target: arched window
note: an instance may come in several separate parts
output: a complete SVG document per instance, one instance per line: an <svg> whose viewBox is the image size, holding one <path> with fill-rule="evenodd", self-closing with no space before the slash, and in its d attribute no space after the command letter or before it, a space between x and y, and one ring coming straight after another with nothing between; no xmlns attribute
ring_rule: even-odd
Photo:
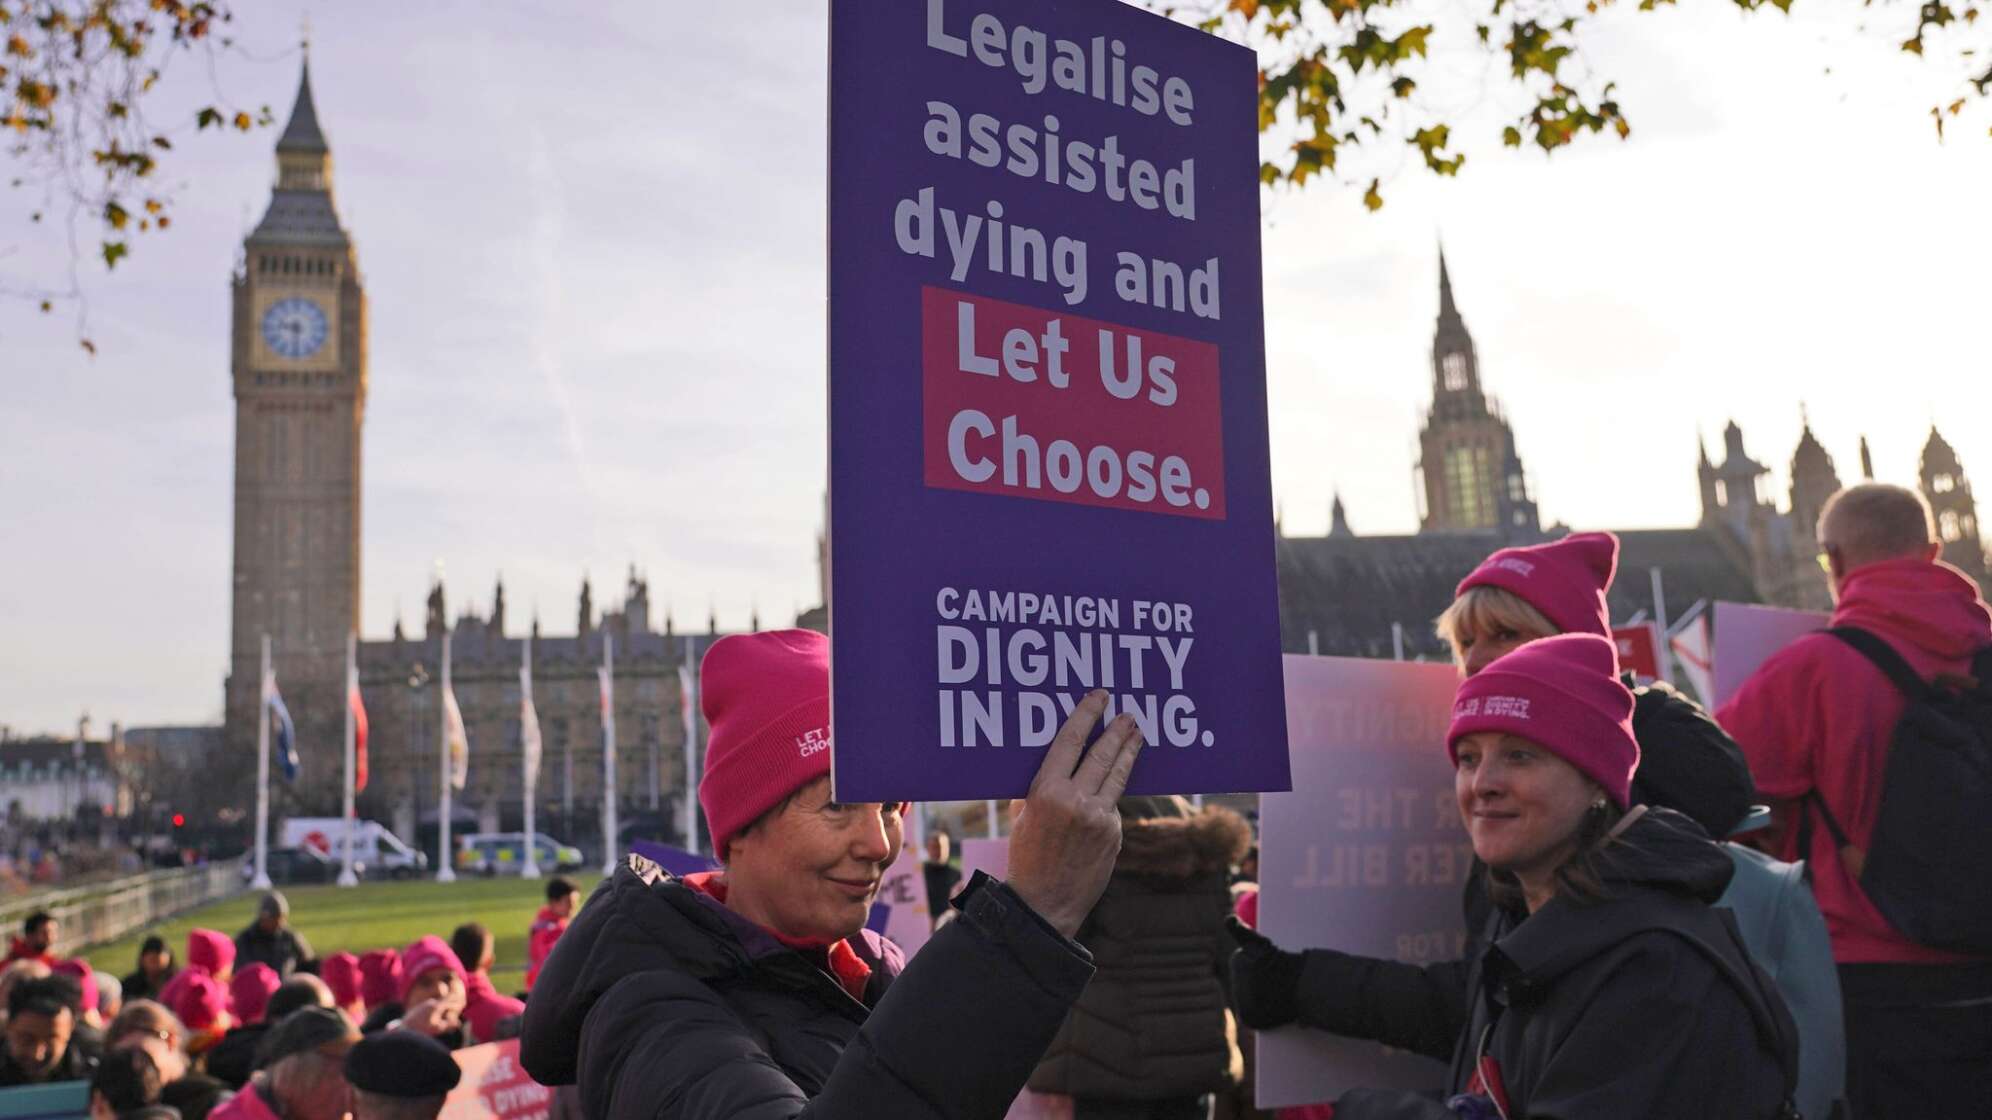
<svg viewBox="0 0 1992 1120"><path fill-rule="evenodd" d="M1944 542L1954 542L1963 538L1959 514L1955 511L1947 510L1941 513L1939 517L1939 530L1941 538Z"/></svg>

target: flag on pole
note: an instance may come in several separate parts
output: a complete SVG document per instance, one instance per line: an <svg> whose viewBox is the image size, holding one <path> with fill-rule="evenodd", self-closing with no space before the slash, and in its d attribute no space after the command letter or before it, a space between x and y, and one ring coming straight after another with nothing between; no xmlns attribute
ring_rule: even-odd
<svg viewBox="0 0 1992 1120"><path fill-rule="evenodd" d="M443 694L443 703L449 772L449 785L452 790L461 791L466 787L468 771L468 747L467 736L459 706L452 689L446 689Z"/></svg>
<svg viewBox="0 0 1992 1120"><path fill-rule="evenodd" d="M266 702L275 721L275 738L274 749L285 780L294 783L301 773L301 761L296 748L296 739L293 721L279 692L273 671L265 677L264 687Z"/></svg>
<svg viewBox="0 0 1992 1120"><path fill-rule="evenodd" d="M691 666L688 662L681 662L678 672L681 689L681 707L685 747L688 760L697 743L697 733L698 713Z"/></svg>
<svg viewBox="0 0 1992 1120"><path fill-rule="evenodd" d="M521 711L521 743L525 774L536 778L541 765L542 749L542 739L532 694L530 667L522 664L520 675L522 692Z"/></svg>
<svg viewBox="0 0 1992 1120"><path fill-rule="evenodd" d="M353 725L354 769L354 790L355 796L366 789L369 777L367 745L368 739L368 723L358 679L356 662L349 658L347 670L348 701Z"/></svg>
<svg viewBox="0 0 1992 1120"><path fill-rule="evenodd" d="M598 667L597 673L599 686L601 713L605 751L610 752L610 764L613 765L613 753L615 742L613 683L612 671L607 665Z"/></svg>
<svg viewBox="0 0 1992 1120"><path fill-rule="evenodd" d="M1707 613L1702 613L1695 617L1670 638L1669 645L1681 674L1705 704L1713 696L1712 651Z"/></svg>

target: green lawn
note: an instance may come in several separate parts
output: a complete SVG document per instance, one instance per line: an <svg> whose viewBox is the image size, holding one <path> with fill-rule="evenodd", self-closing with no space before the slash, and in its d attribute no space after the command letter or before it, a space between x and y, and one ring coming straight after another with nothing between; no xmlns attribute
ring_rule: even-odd
<svg viewBox="0 0 1992 1120"><path fill-rule="evenodd" d="M457 925L474 920L484 923L496 935L497 971L524 971L529 925L544 900L544 881L526 881L515 878L476 878L445 885L421 880L368 883L349 889L315 885L286 888L293 926L303 932L321 957L342 950L357 953L384 947L400 948L430 932L446 939ZM147 934L160 933L184 962L186 933L198 926L235 934L250 924L260 895L249 891L228 901L193 911L158 926L92 949L82 954L95 968L121 975L136 967L137 948ZM585 897L599 877L588 873L568 873ZM501 991L518 986L499 978Z"/></svg>

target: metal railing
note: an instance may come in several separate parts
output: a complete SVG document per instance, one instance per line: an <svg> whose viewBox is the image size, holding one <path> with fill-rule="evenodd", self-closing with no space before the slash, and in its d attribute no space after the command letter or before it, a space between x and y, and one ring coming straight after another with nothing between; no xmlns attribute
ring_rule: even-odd
<svg viewBox="0 0 1992 1120"><path fill-rule="evenodd" d="M61 923L61 940L66 947L91 946L108 942L199 907L237 895L246 889L243 859L232 859L197 867L154 871L62 891L36 895L0 908L0 930L17 929L28 913L45 909Z"/></svg>

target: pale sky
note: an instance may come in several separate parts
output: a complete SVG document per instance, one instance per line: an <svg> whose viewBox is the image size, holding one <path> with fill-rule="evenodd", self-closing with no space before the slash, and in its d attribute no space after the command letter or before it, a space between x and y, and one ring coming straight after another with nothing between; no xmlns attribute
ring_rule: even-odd
<svg viewBox="0 0 1992 1120"><path fill-rule="evenodd" d="M537 10L463 1L414 5L375 1L312 5L315 100L333 148L337 206L357 245L372 307L364 482L364 635L385 637L398 613L416 628L435 561L445 563L453 613L503 575L515 631L538 609L548 633L571 633L583 572L610 606L632 561L682 625L784 624L818 599L814 554L824 483L825 4L758 5L751 19L716 7ZM1501 81L1480 56L1438 43L1462 77L1425 84L1473 130L1465 174L1443 183L1407 166L1386 184L1387 207L1369 215L1355 190L1330 184L1263 196L1273 484L1289 535L1323 532L1336 486L1359 533L1413 529L1412 460L1426 401L1440 236L1488 388L1505 404L1546 519L1585 528L1687 525L1697 517L1694 437L1736 419L1782 494L1803 403L1845 481L1858 474L1857 438L1868 435L1881 478L1909 482L1933 417L1972 470L1992 471L1984 264L1992 258L1992 146L1980 108L1938 145L1927 109L1952 98L1951 73L1901 55L1899 27L1739 13L1710 0L1677 12L1614 11L1585 41L1595 64L1615 75L1635 133L1547 157L1498 147ZM184 137L166 174L187 185L171 233L145 238L113 276L85 266L97 359L80 352L71 322L0 301L0 517L10 542L0 580L0 721L22 732L72 728L79 712L132 725L218 719L227 654L233 406L228 383L229 267L274 180L274 131ZM218 68L226 92L287 117L297 77L298 2L256 3L234 29L249 52ZM0 282L64 264L60 245L29 232L20 196L0 190ZM206 78L187 66L163 97L203 100Z"/></svg>

